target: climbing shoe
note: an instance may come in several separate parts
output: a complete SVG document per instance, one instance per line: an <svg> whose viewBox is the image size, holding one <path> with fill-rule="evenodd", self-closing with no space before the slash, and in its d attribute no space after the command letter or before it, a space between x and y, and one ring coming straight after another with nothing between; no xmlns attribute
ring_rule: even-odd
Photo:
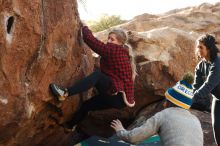
<svg viewBox="0 0 220 146"><path fill-rule="evenodd" d="M52 92L52 93L56 99L56 100L60 101L64 101L67 96L68 96L67 89L60 87L52 83L52 84L49 85L50 89Z"/></svg>

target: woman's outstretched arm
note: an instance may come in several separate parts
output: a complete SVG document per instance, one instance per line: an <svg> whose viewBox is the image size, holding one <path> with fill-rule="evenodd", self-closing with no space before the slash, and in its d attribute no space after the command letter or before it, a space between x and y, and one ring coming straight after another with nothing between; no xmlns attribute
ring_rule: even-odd
<svg viewBox="0 0 220 146"><path fill-rule="evenodd" d="M111 55L109 54L111 53L109 48L105 46L108 46L101 41L94 37L94 36L91 31L87 26L83 26L82 29L83 39L86 44L95 52L101 56Z"/></svg>

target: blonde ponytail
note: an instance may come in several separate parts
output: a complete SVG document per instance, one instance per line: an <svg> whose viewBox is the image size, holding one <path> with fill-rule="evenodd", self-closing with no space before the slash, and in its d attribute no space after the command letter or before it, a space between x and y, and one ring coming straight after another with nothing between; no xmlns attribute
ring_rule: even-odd
<svg viewBox="0 0 220 146"><path fill-rule="evenodd" d="M127 48L128 48L128 49L130 60L132 71L132 78L134 82L136 75L137 77L137 72L135 58L134 53L131 46L129 44L125 44L124 47Z"/></svg>

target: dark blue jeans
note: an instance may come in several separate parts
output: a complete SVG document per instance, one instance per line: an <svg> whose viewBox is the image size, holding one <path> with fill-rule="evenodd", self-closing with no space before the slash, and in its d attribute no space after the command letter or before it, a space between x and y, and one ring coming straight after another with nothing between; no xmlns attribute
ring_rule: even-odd
<svg viewBox="0 0 220 146"><path fill-rule="evenodd" d="M112 83L110 78L106 75L100 71L94 71L94 72L83 79L72 86L68 88L67 87L68 93L68 95L71 96L88 90L93 87L96 87L100 94L103 94L108 93Z"/></svg>
<svg viewBox="0 0 220 146"><path fill-rule="evenodd" d="M93 97L83 103L79 110L75 113L74 114L71 120L65 123L70 127L72 127L74 126L83 120L86 115L87 115L89 111L104 110L104 109L115 108L120 109L126 107L125 103L124 102L122 97L122 93L120 93L116 95L108 95L100 94Z"/></svg>
<svg viewBox="0 0 220 146"><path fill-rule="evenodd" d="M75 94L80 93L94 87L98 90L99 94L92 97L88 100L83 103L79 110L75 113L74 114L71 120L65 123L70 127L72 127L79 123L79 122L83 120L83 118L87 115L89 111L102 110L112 108L116 108L120 109L126 107L126 106L123 100L122 93L118 93L117 95L112 95L108 94L108 92L111 86L111 80L108 76L104 74L99 71L96 71L94 72L77 83L68 89L69 96L71 96Z"/></svg>

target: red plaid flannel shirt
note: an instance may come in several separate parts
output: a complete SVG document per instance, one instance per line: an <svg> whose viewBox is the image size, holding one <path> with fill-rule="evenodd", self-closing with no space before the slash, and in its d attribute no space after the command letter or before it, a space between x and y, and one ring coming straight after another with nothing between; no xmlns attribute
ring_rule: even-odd
<svg viewBox="0 0 220 146"><path fill-rule="evenodd" d="M124 91L126 99L123 100L127 100L128 104L125 102L128 106L129 104L133 106L135 102L134 97L134 82L132 79L132 70L129 57L128 50L121 45L110 43L105 44L94 37L92 33L87 26L82 27L83 38L84 40L87 45L95 52L101 56L100 62L100 66L101 72L102 72L107 75L112 79L112 87L111 91L112 93L116 93L120 91Z"/></svg>

